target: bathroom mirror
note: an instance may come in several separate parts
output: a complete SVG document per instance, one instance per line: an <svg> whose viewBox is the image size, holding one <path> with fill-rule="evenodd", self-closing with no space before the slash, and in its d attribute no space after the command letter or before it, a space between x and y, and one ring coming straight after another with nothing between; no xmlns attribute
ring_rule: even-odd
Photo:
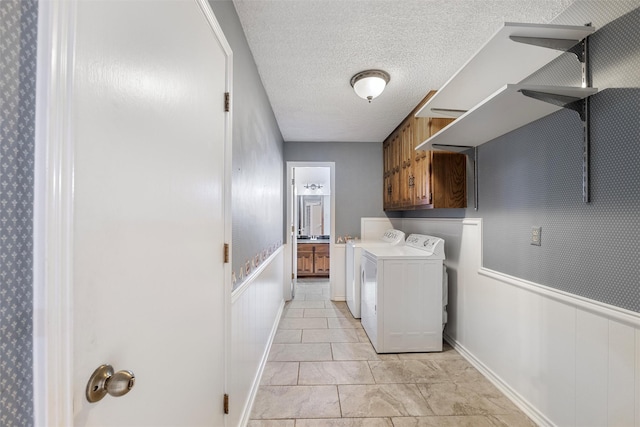
<svg viewBox="0 0 640 427"><path fill-rule="evenodd" d="M328 236L330 233L330 217L329 204L330 196L326 195L302 195L298 197L298 235L306 237L319 236Z"/></svg>

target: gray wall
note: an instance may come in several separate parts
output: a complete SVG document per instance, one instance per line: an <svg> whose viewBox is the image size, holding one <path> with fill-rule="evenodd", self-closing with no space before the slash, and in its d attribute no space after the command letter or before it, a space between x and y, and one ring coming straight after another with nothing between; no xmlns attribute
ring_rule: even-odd
<svg viewBox="0 0 640 427"><path fill-rule="evenodd" d="M0 120L0 426L33 426L33 362L32 353L33 328L33 206L35 119L37 15L37 2L29 0L1 0L0 5Z"/></svg>
<svg viewBox="0 0 640 427"><path fill-rule="evenodd" d="M640 305L640 102L640 8L602 27L590 38L593 84L602 91L591 98L592 139L591 204L582 202L582 124L576 112L563 110L494 140L479 147L479 211L467 208L466 216L484 218L483 261L485 267L571 293L638 312ZM566 54L527 80L532 83L556 85L562 84L579 85L580 70L573 56ZM532 246L529 241L532 226L542 226L542 247Z"/></svg>
<svg viewBox="0 0 640 427"><path fill-rule="evenodd" d="M479 209L416 211L403 213L407 217L483 217L485 226L483 255L486 267L569 292L640 312L640 300L637 283L640 234L639 217L640 160L636 148L639 139L638 114L640 78L638 9L602 28L591 39L591 49L594 86L609 88L592 98L592 203L583 205L581 195L581 124L574 112L562 111L479 147ZM358 235L362 216L386 216L382 209L382 147L380 143L312 143L286 142L284 146L284 160L289 161L332 161L336 163L336 235ZM279 139L267 104L260 84L259 96L251 95L254 102L240 106L239 94L235 93L234 160L234 270L253 254L252 229L278 235L275 239L283 239L282 215L278 215L280 225L271 229L261 228L277 222L251 217L245 210L255 205L243 194L251 194L251 185L262 185L261 179L251 180L250 157L264 158L265 152L253 152L252 140L262 140L267 147L271 138ZM546 84L577 84L579 73L574 60L565 55L531 78L531 82ZM235 13L230 14L228 2L211 2L233 48L237 68L240 54L250 56L248 50L238 49L228 28L232 22L232 32L241 32ZM530 227L542 226L542 247L529 245ZM269 117L263 121L250 113L241 124L237 111L254 109ZM270 201L264 199L262 212L273 212ZM236 70L235 92L240 90L240 71ZM244 77L255 86L259 80L256 74ZM275 193L282 200L282 187Z"/></svg>
<svg viewBox="0 0 640 427"><path fill-rule="evenodd" d="M582 124L577 114L570 111L562 111L482 146L479 151L480 210L477 214L485 219L484 262L486 267L582 296L635 311L640 311L640 172L640 125L640 8L599 29L590 39L593 81L594 86L606 89L591 98L592 140L591 203L583 204L581 189ZM546 74L548 84L566 79L564 60L559 60L531 79L543 83ZM532 225L542 226L542 247L530 246L528 239Z"/></svg>
<svg viewBox="0 0 640 427"><path fill-rule="evenodd" d="M233 51L233 78L232 101L233 127L232 221L233 225L232 252L232 267L238 281L236 286L241 283L241 272L247 264L253 269L263 260L263 256L278 248L283 243L283 174L283 146L282 137L251 53L234 7L231 1L212 0L209 3ZM260 262L254 264L257 255Z"/></svg>
<svg viewBox="0 0 640 427"><path fill-rule="evenodd" d="M382 207L382 189L383 185L382 168L382 143L359 142L285 142L284 147L284 153L285 161L322 162L335 162L335 216L335 231L337 236L333 237L349 235L354 236L360 236L360 218L385 216Z"/></svg>

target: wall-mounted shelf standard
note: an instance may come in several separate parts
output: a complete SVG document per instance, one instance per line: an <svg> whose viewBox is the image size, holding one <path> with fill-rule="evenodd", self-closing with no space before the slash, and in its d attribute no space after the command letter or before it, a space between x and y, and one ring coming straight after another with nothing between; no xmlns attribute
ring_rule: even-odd
<svg viewBox="0 0 640 427"><path fill-rule="evenodd" d="M562 108L568 108L577 111L583 123L583 199L587 204L590 200L590 105L588 97L596 93L597 89L591 87L588 46L588 36L596 30L589 24L585 26L562 26L556 25L505 23L503 27L418 111L415 117L445 117L458 119L417 146L416 150L441 150L461 152L484 143L550 114ZM516 84L563 53L572 52L582 65L582 87L566 87Z"/></svg>
<svg viewBox="0 0 640 427"><path fill-rule="evenodd" d="M506 23L482 47L474 56L470 58L416 114L417 117L444 117L455 118L464 114L507 83L518 83L594 32L596 28L589 26L574 26L518 23Z"/></svg>
<svg viewBox="0 0 640 427"><path fill-rule="evenodd" d="M415 148L421 150L445 149L452 151L461 151L484 143L561 109L564 105L558 105L532 97L532 95L555 100L559 99L559 104L565 103L569 104L597 93L597 88L587 88L529 85L508 84L504 86L443 129L419 145Z"/></svg>

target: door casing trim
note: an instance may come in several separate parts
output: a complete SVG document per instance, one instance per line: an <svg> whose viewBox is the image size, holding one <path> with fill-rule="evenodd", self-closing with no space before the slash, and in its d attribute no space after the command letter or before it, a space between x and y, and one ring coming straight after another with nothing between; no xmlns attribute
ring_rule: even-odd
<svg viewBox="0 0 640 427"><path fill-rule="evenodd" d="M335 293L335 274L331 275L331 271L335 271L334 264L336 261L332 255L335 251L334 247L336 238L335 235L335 162L286 161L286 182L287 193L286 198L287 202L286 213L286 245L288 249L284 256L291 261L285 263L285 272L284 297L285 301L292 299L291 290L291 283L287 278L297 278L297 273L296 266L292 259L295 254L296 249L294 246L297 240L291 236L290 228L293 223L291 200L292 196L291 181L294 178L293 173L293 168L312 167L328 167L330 170L330 200L331 204L330 209L331 222L330 229L330 234L331 238L330 242L330 294L332 297Z"/></svg>
<svg viewBox="0 0 640 427"><path fill-rule="evenodd" d="M72 96L77 0L40 2L38 17L38 56L36 92L35 189L34 208L34 425L73 425L73 389L72 385L73 347L73 206L74 151L72 122L73 114Z"/></svg>

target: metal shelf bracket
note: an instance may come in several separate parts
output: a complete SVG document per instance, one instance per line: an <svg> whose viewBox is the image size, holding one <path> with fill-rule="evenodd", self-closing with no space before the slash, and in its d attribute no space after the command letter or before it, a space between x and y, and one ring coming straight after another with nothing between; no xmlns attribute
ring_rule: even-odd
<svg viewBox="0 0 640 427"><path fill-rule="evenodd" d="M562 51L571 51L571 48L576 44L576 40L533 37L513 36L509 36L509 39L516 42L526 44Z"/></svg>
<svg viewBox="0 0 640 427"><path fill-rule="evenodd" d="M535 99L554 105L573 110L579 113L579 114L584 121L582 103L585 100L580 98L558 94L541 92L532 90L523 89L519 92L528 97Z"/></svg>
<svg viewBox="0 0 640 427"><path fill-rule="evenodd" d="M582 182L583 202L587 203L591 202L590 195L590 106L589 96L583 99L567 96L524 89L520 91L523 95L558 106L577 111L583 124L583 149L582 164L583 177ZM588 42L588 36L580 42L569 48L568 51L575 54L581 63L582 79L582 88L592 87L589 59ZM559 40L553 39L535 39L519 37L511 37L515 41L554 48L557 48L547 45L542 45L540 40L545 40L548 44L550 40L556 42ZM525 41L515 39L528 39ZM559 46L562 43L555 43Z"/></svg>

